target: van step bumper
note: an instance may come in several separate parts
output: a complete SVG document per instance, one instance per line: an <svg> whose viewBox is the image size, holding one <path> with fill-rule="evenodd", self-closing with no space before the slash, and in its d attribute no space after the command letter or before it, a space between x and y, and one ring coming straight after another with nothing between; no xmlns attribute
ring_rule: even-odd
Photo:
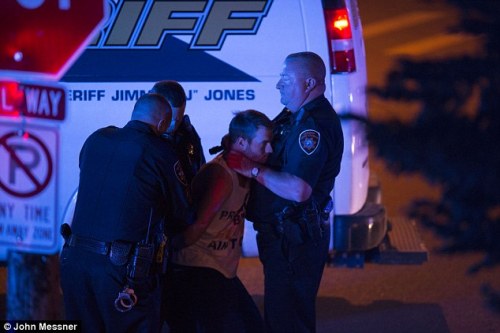
<svg viewBox="0 0 500 333"><path fill-rule="evenodd" d="M420 236L416 227L415 221L402 217L390 218L388 236L378 248L378 250L373 257L373 262L384 264L421 264L428 261L428 251Z"/></svg>
<svg viewBox="0 0 500 333"><path fill-rule="evenodd" d="M422 264L428 260L428 251L420 236L416 227L415 221L402 217L390 218L388 224L388 233L377 247L367 251L335 251L330 258L330 265L343 267L358 268L362 268L365 262L381 264L404 265L415 265Z"/></svg>

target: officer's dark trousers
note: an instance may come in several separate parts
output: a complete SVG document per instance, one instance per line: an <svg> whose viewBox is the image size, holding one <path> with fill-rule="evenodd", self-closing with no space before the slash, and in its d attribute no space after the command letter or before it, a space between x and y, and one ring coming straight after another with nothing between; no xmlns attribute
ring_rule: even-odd
<svg viewBox="0 0 500 333"><path fill-rule="evenodd" d="M64 299L66 316L68 320L81 320L82 332L89 333L107 332L112 333L130 332L136 333L140 332L149 333L159 331L160 317L160 298L159 283L150 282L148 286L143 286L142 290L134 290L138 298L138 303L130 311L123 313L115 309L114 304L116 298L126 283L126 265L116 266L111 263L108 256L90 252L77 248L65 246L61 254L61 284Z"/></svg>
<svg viewBox="0 0 500 333"><path fill-rule="evenodd" d="M264 268L265 285L264 298L265 322L267 332L281 332L285 333L302 332L316 332L316 313L315 308L316 298L327 257L330 238L330 231L326 226L322 237L319 241L307 240L299 245L291 245L283 235L278 235L270 230L257 232L257 241L259 252L259 256Z"/></svg>
<svg viewBox="0 0 500 333"><path fill-rule="evenodd" d="M258 308L238 277L229 279L215 269L200 267L190 267L171 264L167 272L164 297L165 307L163 311L170 329L170 333L192 333L197 332L212 333L263 333L264 325Z"/></svg>

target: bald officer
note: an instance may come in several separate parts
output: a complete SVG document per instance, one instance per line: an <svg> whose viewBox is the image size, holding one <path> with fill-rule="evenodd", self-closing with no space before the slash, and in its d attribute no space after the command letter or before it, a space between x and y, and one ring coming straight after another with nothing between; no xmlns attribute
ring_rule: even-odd
<svg viewBox="0 0 500 333"><path fill-rule="evenodd" d="M302 52L289 55L286 59L276 87L280 91L281 103L286 107L274 120L273 152L269 157L266 164L258 164L235 154L228 163L237 171L254 179L247 210L247 219L253 222L257 233L259 256L264 268L265 284L265 320L267 332L316 332L315 302L328 252L330 233L327 222L332 205L330 194L339 171L343 149L343 134L338 116L324 95L326 70L324 63L316 53Z"/></svg>

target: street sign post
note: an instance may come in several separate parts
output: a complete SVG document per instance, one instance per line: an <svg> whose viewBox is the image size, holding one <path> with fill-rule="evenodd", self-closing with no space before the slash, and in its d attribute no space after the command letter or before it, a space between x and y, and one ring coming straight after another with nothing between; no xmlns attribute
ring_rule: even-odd
<svg viewBox="0 0 500 333"><path fill-rule="evenodd" d="M105 0L1 0L0 5L0 56L0 77L11 78L22 80L59 80L65 72L78 57L106 19L106 11Z"/></svg>

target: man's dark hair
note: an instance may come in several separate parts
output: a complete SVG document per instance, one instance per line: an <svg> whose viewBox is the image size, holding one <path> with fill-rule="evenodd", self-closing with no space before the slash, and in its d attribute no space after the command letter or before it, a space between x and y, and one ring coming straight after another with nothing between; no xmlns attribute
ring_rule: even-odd
<svg viewBox="0 0 500 333"><path fill-rule="evenodd" d="M159 94L166 98L172 107L180 107L186 103L186 95L184 90L182 86L178 82L170 80L164 80L162 81L156 82L150 92Z"/></svg>
<svg viewBox="0 0 500 333"><path fill-rule="evenodd" d="M250 109L236 113L230 123L229 128L229 139L231 143L235 143L238 137L242 137L250 141L254 138L257 130L260 126L270 129L272 129L273 125L271 121L266 115L261 112L254 110Z"/></svg>

